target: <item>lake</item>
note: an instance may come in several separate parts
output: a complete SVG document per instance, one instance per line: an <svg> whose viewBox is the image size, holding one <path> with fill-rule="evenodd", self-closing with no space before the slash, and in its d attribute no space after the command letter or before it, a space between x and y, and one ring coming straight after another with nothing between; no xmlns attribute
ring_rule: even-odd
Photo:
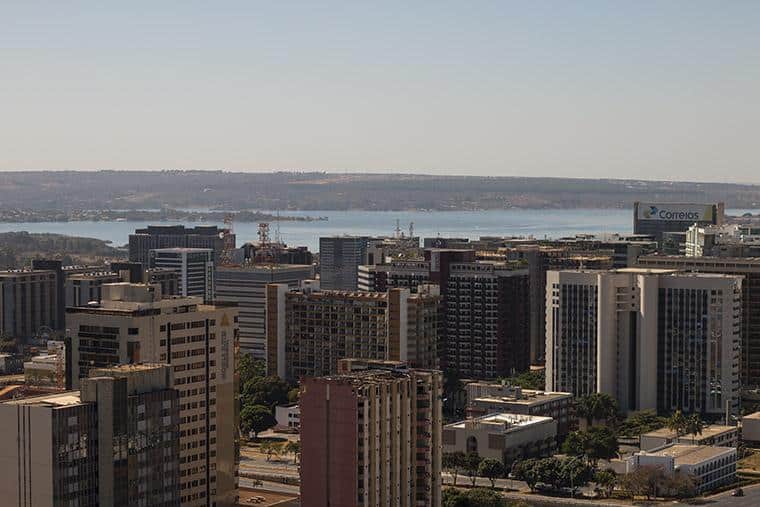
<svg viewBox="0 0 760 507"><path fill-rule="evenodd" d="M282 212L283 215L324 216L330 220L308 222L280 221L279 232L283 241L292 246L306 245L313 251L317 252L319 237L344 234L357 235L393 235L398 219L403 232L408 233L409 222L413 222L415 235L422 237L464 237L474 239L483 236L531 235L537 238L566 236L578 233L632 233L632 209L572 209L558 210L511 209L507 210L472 211L331 211L327 210ZM127 244L129 234L136 229L157 223L169 224L181 222L146 222L126 221L122 222L49 222L27 223L0 223L0 232L15 231L45 232L95 238L110 241L117 246ZM235 223L234 228L239 245L245 241L257 239L257 223ZM277 224L271 223L270 236L274 237ZM747 210L730 210L730 214L740 214ZM198 225L193 223L184 223L188 226Z"/></svg>

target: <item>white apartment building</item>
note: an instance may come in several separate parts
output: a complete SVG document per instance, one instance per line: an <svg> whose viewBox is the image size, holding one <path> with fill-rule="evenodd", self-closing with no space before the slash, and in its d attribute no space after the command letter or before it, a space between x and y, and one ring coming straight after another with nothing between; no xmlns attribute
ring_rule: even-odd
<svg viewBox="0 0 760 507"><path fill-rule="evenodd" d="M654 409L669 414L676 409L713 415L724 414L726 409L738 414L742 309L740 276L697 273L683 273L662 269L627 268L616 270L549 271L547 275L546 352L546 390L573 392L576 396L597 392L606 392L618 400L623 411Z"/></svg>

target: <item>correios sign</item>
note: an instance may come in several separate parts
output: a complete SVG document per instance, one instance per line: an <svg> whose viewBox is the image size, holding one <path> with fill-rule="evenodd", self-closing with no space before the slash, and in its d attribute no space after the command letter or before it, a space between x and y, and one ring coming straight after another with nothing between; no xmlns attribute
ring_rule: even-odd
<svg viewBox="0 0 760 507"><path fill-rule="evenodd" d="M699 204L668 204L646 203L639 203L638 212L638 220L678 221L710 222L713 221L713 205Z"/></svg>

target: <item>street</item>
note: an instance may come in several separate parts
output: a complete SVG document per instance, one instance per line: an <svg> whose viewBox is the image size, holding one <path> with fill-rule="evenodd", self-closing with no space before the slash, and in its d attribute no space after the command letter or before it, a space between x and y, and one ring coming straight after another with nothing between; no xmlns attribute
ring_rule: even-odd
<svg viewBox="0 0 760 507"><path fill-rule="evenodd" d="M755 507L760 506L760 483L742 488L744 492L744 497L735 497L731 496L733 490L710 497L704 499L709 502L714 502L721 506L746 507Z"/></svg>

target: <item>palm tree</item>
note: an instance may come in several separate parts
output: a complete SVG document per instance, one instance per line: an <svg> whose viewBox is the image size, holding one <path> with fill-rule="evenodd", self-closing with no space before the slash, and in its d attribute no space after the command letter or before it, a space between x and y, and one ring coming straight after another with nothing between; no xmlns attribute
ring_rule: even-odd
<svg viewBox="0 0 760 507"><path fill-rule="evenodd" d="M684 429L684 433L692 435L692 444L696 438L697 434L701 435L705 425L701 418L698 414L693 414L686 418L686 423Z"/></svg>
<svg viewBox="0 0 760 507"><path fill-rule="evenodd" d="M667 424L668 429L676 433L676 440L678 440L682 435L686 433L688 421L680 409L674 412L668 419ZM701 434L701 427L700 430Z"/></svg>
<svg viewBox="0 0 760 507"><path fill-rule="evenodd" d="M604 393L593 393L579 398L576 403L576 410L579 418L585 418L588 426L592 426L595 421L605 421L605 423L612 423L617 420L618 410L618 402L608 394Z"/></svg>

